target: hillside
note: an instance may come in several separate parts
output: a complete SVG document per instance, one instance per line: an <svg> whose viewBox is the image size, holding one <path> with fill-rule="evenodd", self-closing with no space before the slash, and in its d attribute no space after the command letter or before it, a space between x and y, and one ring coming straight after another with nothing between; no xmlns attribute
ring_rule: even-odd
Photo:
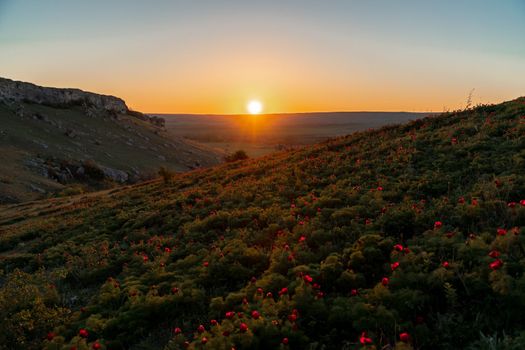
<svg viewBox="0 0 525 350"><path fill-rule="evenodd" d="M524 349L525 337L525 97L510 102L419 119L406 124L357 133L304 148L181 174L165 181L157 180L98 193L0 207L0 264L3 268L0 295L0 346L6 349L315 349Z"/></svg>
<svg viewBox="0 0 525 350"><path fill-rule="evenodd" d="M120 183L132 183L156 174L161 166L176 171L185 171L201 166L208 166L219 163L219 156L208 150L167 134L164 128L162 119L149 117L137 112L130 111L123 100L115 97L95 94L75 89L46 88L27 83L0 78L0 187L0 204L31 200L58 194L77 193L111 187Z"/></svg>

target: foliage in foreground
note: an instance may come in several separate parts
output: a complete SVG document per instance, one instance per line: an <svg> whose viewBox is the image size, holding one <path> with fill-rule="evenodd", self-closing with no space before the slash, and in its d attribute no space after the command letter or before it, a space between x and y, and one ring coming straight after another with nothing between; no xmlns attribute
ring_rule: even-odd
<svg viewBox="0 0 525 350"><path fill-rule="evenodd" d="M8 349L257 349L452 349L523 349L525 345L525 97L502 104L439 116L335 139L315 146L175 176L171 181L160 181L94 197L73 204L49 203L58 207L54 213L27 218L3 227L0 237L0 261L4 271L0 292L1 330L0 347Z"/></svg>

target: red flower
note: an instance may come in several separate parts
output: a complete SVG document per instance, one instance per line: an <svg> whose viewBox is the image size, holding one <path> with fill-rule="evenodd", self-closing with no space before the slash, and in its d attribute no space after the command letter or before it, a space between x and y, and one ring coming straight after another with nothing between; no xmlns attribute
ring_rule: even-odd
<svg viewBox="0 0 525 350"><path fill-rule="evenodd" d="M509 208L515 208L517 204L516 202L510 202L507 204Z"/></svg>
<svg viewBox="0 0 525 350"><path fill-rule="evenodd" d="M378 186L377 189L377 191L383 191L383 187L382 186Z"/></svg>
<svg viewBox="0 0 525 350"><path fill-rule="evenodd" d="M498 228L497 231L497 235L501 236L505 236L507 234L507 230L502 228Z"/></svg>
<svg viewBox="0 0 525 350"><path fill-rule="evenodd" d="M303 235L301 236L300 237L298 241L299 243L304 242L306 241L306 237Z"/></svg>
<svg viewBox="0 0 525 350"><path fill-rule="evenodd" d="M464 197L459 197L458 202L460 204L464 204L465 202L465 201Z"/></svg>
<svg viewBox="0 0 525 350"><path fill-rule="evenodd" d="M174 294L178 293L179 289L177 287L173 287L171 290L173 294Z"/></svg>
<svg viewBox="0 0 525 350"><path fill-rule="evenodd" d="M289 341L289 339L285 337L285 338L282 339L281 343L285 345L288 345Z"/></svg>
<svg viewBox="0 0 525 350"><path fill-rule="evenodd" d="M260 318L260 314L257 310L253 310L251 314L252 318L256 320Z"/></svg>
<svg viewBox="0 0 525 350"><path fill-rule="evenodd" d="M258 288L257 291L258 294L263 294L263 289L262 288Z"/></svg>
<svg viewBox="0 0 525 350"><path fill-rule="evenodd" d="M210 321L210 323L212 326L216 326L218 324L217 320L214 319Z"/></svg>
<svg viewBox="0 0 525 350"><path fill-rule="evenodd" d="M503 263L502 260L498 259L493 262L489 264L489 267L493 270L497 270L502 267Z"/></svg>
<svg viewBox="0 0 525 350"><path fill-rule="evenodd" d="M399 267L400 263L399 262L395 262L390 265L392 271L394 271Z"/></svg>
<svg viewBox="0 0 525 350"><path fill-rule="evenodd" d="M95 342L92 346L92 349L97 350L101 349L102 346L101 345L99 342Z"/></svg>
<svg viewBox="0 0 525 350"><path fill-rule="evenodd" d="M478 200L475 198L474 197L471 201L471 205L473 206L477 206L478 204Z"/></svg>
<svg viewBox="0 0 525 350"><path fill-rule="evenodd" d="M248 329L248 325L245 323L241 323L239 327L240 332L244 332L243 333L247 331Z"/></svg>
<svg viewBox="0 0 525 350"><path fill-rule="evenodd" d="M164 251L167 253L171 253L171 249L169 247L165 247L167 248L164 248Z"/></svg>
<svg viewBox="0 0 525 350"><path fill-rule="evenodd" d="M324 297L324 293L321 291L320 290L317 294L317 299L320 299Z"/></svg>
<svg viewBox="0 0 525 350"><path fill-rule="evenodd" d="M434 224L434 229L440 229L442 226L443 225L441 221L436 221Z"/></svg>
<svg viewBox="0 0 525 350"><path fill-rule="evenodd" d="M520 200L520 204L521 206L525 206L525 199L521 199L523 200Z"/></svg>
<svg viewBox="0 0 525 350"><path fill-rule="evenodd" d="M202 344L206 344L208 341L209 340L205 337L202 337L201 342Z"/></svg>
<svg viewBox="0 0 525 350"><path fill-rule="evenodd" d="M360 337L360 343L363 345L367 345L372 343L372 339L368 337L367 338L366 332L362 332L361 336Z"/></svg>
<svg viewBox="0 0 525 350"><path fill-rule="evenodd" d="M203 263L204 268L205 267L208 267L209 265L209 261L208 263L207 261Z"/></svg>
<svg viewBox="0 0 525 350"><path fill-rule="evenodd" d="M305 275L303 278L303 280L307 283L312 283L313 279L310 275Z"/></svg>
<svg viewBox="0 0 525 350"><path fill-rule="evenodd" d="M444 268L448 268L450 266L448 261L444 261L442 264L442 265Z"/></svg>
<svg viewBox="0 0 525 350"><path fill-rule="evenodd" d="M89 332L85 329L81 328L83 329L80 329L78 335L79 333L79 336L83 338L87 338L89 336Z"/></svg>
<svg viewBox="0 0 525 350"><path fill-rule="evenodd" d="M50 332L46 335L48 336L46 337L48 341L52 341L53 339L56 335L54 332Z"/></svg>
<svg viewBox="0 0 525 350"><path fill-rule="evenodd" d="M199 333L203 333L205 330L204 324L203 326L202 324L198 326L197 330Z"/></svg>
<svg viewBox="0 0 525 350"><path fill-rule="evenodd" d="M288 316L288 320L293 323L296 322L296 321L298 317L296 313L293 313Z"/></svg>
<svg viewBox="0 0 525 350"><path fill-rule="evenodd" d="M499 257L501 253L500 252L496 250L493 250L489 252L488 256L492 257L493 258L497 258Z"/></svg>
<svg viewBox="0 0 525 350"><path fill-rule="evenodd" d="M352 289L351 292L351 296L357 296L358 294L358 290L356 289Z"/></svg>
<svg viewBox="0 0 525 350"><path fill-rule="evenodd" d="M273 294L270 292L269 291L266 295L267 298L273 298Z"/></svg>
<svg viewBox="0 0 525 350"><path fill-rule="evenodd" d="M382 278L381 282L383 286L387 286L389 283L389 278L387 277L383 277L385 278Z"/></svg>
<svg viewBox="0 0 525 350"><path fill-rule="evenodd" d="M399 334L399 337L402 342L409 342L410 338L410 335L406 332L404 332Z"/></svg>
<svg viewBox="0 0 525 350"><path fill-rule="evenodd" d="M394 245L394 250L399 251L399 252L403 251L403 246L401 244L398 244Z"/></svg>
<svg viewBox="0 0 525 350"><path fill-rule="evenodd" d="M177 326L174 330L174 334L177 335L181 334L182 333L182 329L178 327Z"/></svg>
<svg viewBox="0 0 525 350"><path fill-rule="evenodd" d="M254 276L253 276L250 281L252 282L250 283L255 283L257 280L258 279Z"/></svg>
<svg viewBox="0 0 525 350"><path fill-rule="evenodd" d="M288 288L285 287L283 288L279 291L279 296L284 295L282 294L287 294L288 292Z"/></svg>
<svg viewBox="0 0 525 350"><path fill-rule="evenodd" d="M148 256L144 255L143 256L143 261L146 262L149 260Z"/></svg>
<svg viewBox="0 0 525 350"><path fill-rule="evenodd" d="M225 313L225 317L229 319L233 318L235 316L235 312L231 311L229 311Z"/></svg>

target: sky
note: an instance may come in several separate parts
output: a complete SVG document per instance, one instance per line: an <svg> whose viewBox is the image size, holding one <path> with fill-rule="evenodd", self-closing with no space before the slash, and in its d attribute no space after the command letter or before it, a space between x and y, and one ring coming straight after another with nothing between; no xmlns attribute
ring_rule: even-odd
<svg viewBox="0 0 525 350"><path fill-rule="evenodd" d="M235 0L88 0L0 0L0 76L46 86L73 87L123 98L131 108L148 113L244 113L247 102L256 98L263 103L265 112L351 111L441 111L463 108L471 90L474 103L495 103L525 95L525 0L267 0L263 1Z"/></svg>

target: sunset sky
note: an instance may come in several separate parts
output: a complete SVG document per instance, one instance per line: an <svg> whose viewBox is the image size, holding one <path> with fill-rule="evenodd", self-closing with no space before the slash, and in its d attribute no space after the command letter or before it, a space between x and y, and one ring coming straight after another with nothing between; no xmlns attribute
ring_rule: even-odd
<svg viewBox="0 0 525 350"><path fill-rule="evenodd" d="M354 0L272 0L258 1L236 0L137 1L133 0L0 0L0 76L47 86L72 87L122 97L132 109L153 113L244 113L247 101L258 98L264 105L264 112L347 111L365 110L404 111L438 111L463 107L470 90L474 89L474 102L497 102L525 95L525 0L441 0L437 1L405 0Z"/></svg>

